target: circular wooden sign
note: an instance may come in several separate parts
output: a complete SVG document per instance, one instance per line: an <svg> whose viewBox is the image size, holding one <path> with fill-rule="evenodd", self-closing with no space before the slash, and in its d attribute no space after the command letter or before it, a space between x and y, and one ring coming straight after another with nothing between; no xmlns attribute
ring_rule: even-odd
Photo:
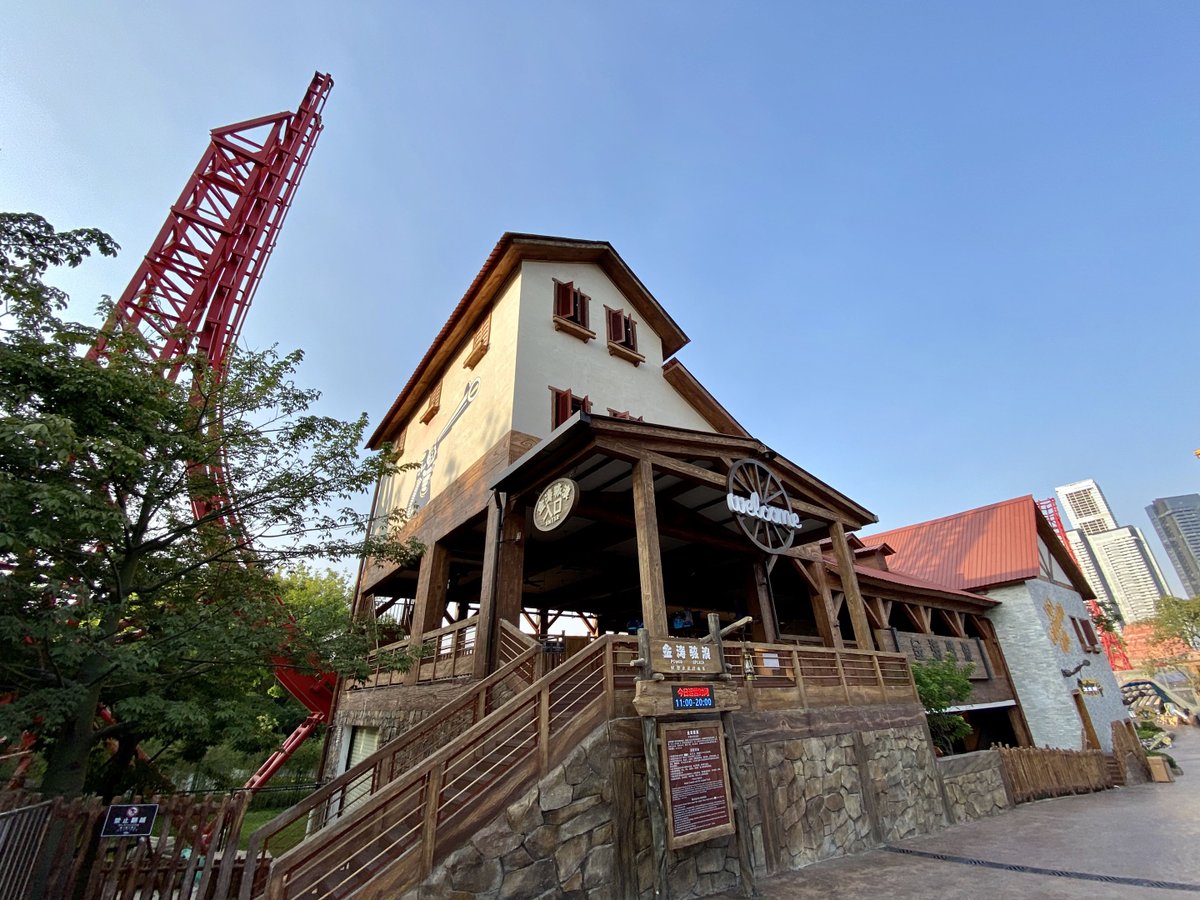
<svg viewBox="0 0 1200 900"><path fill-rule="evenodd" d="M552 482L540 493L534 507L533 517L534 525L539 531L548 532L558 528L571 514L579 502L580 490L578 484L570 478L563 477Z"/></svg>
<svg viewBox="0 0 1200 900"><path fill-rule="evenodd" d="M792 511L789 499L778 477L768 468L755 460L741 459L732 464L727 481L727 504L739 527L749 540L765 552L773 554L782 553L790 547L801 524L800 516Z"/></svg>

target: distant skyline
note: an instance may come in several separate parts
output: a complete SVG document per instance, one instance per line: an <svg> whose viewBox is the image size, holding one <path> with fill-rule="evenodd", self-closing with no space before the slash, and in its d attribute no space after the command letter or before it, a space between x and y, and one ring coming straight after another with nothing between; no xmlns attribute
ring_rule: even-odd
<svg viewBox="0 0 1200 900"><path fill-rule="evenodd" d="M14 5L0 34L0 208L40 212L58 227L99 226L123 244L123 254L54 278L74 295L74 315L88 318L101 294L119 294L201 154L210 128L296 106L315 68L334 74L325 129L246 324L244 343L306 349L301 381L324 390L323 412L381 417L504 230L609 240L692 339L679 358L752 433L879 515L879 530L926 520L1091 477L1102 484L1118 521L1150 531L1144 509L1154 498L1194 493L1200 485L1200 400L1194 384L1200 274L1200 5L1188 2L942 3L913 4L496 4L208 5L203 16L186 6Z"/></svg>

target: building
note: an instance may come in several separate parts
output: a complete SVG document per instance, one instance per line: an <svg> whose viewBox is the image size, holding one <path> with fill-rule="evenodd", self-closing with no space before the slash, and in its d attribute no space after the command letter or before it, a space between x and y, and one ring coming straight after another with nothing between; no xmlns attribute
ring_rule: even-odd
<svg viewBox="0 0 1200 900"><path fill-rule="evenodd" d="M1094 480L1088 479L1055 489L1073 527L1067 536L1074 554L1101 606L1112 617L1128 623L1152 617L1158 600L1169 591L1152 551L1138 527L1118 525L1099 487Z"/></svg>
<svg viewBox="0 0 1200 900"><path fill-rule="evenodd" d="M969 774L989 792L967 810L950 808L908 661L948 654L971 665L974 690L967 708L983 739L1026 744L1030 739L993 626L996 599L888 569L886 548L866 548L851 534L876 520L866 508L748 433L676 358L688 337L609 243L506 233L370 438L372 448L390 442L409 466L378 486L372 516L376 528L398 527L426 548L412 566L367 558L359 576L355 614L405 633L372 652L368 679L340 684L326 747L327 785L303 809L310 834L301 845L274 859L269 874L281 897L362 890L371 896L538 895L548 890L642 897L668 881L666 846L672 848L671 892L690 897L732 890L761 874L871 847L1006 805L998 768ZM678 777L671 755L686 744L708 774L700 792L655 805ZM389 665L398 652L418 657L405 673Z"/></svg>
<svg viewBox="0 0 1200 900"><path fill-rule="evenodd" d="M1084 602L1092 594L1089 585L1031 496L1026 496L862 538L866 547L890 547L889 566L893 570L1001 602L988 614L1004 650L1012 682L1035 744L1068 748L1093 747L1111 751L1113 724L1126 721L1121 694Z"/></svg>
<svg viewBox="0 0 1200 900"><path fill-rule="evenodd" d="M1200 597L1200 494L1192 494L1157 499L1145 509L1189 598Z"/></svg>

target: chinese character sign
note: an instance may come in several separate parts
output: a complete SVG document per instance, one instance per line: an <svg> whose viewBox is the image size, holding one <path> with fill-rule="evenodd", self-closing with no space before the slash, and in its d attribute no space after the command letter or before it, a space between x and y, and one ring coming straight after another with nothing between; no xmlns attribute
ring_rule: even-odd
<svg viewBox="0 0 1200 900"><path fill-rule="evenodd" d="M570 516L578 502L580 492L577 483L568 478L559 478L554 481L541 492L534 506L533 518L535 527L541 531L547 532L553 530L563 523Z"/></svg>
<svg viewBox="0 0 1200 900"><path fill-rule="evenodd" d="M720 674L723 670L722 661L717 657L712 644L691 640L676 638L651 640L651 667L654 672L681 674Z"/></svg>

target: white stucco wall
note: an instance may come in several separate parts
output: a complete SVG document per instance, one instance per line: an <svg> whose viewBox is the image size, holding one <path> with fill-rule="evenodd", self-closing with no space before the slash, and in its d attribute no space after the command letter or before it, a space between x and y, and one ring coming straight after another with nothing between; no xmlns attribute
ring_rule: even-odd
<svg viewBox="0 0 1200 900"><path fill-rule="evenodd" d="M438 447L434 464L429 500L457 478L511 430L516 368L515 355L520 314L521 280L519 273L504 289L491 310L490 348L472 370L463 364L473 349L469 339L443 372L440 410L427 424L420 421L428 398L422 397L406 427L405 444L401 461L420 463L456 411L472 381L479 379L478 391L468 407ZM416 471L400 472L380 485L374 515L377 522L397 505L407 509L418 475Z"/></svg>
<svg viewBox="0 0 1200 900"><path fill-rule="evenodd" d="M987 614L993 622L1034 740L1037 745L1077 749L1082 747L1082 724L1072 696L1080 677L1099 681L1103 695L1085 695L1084 700L1098 738L1106 751L1112 750L1111 722L1127 718L1120 690L1104 653L1088 653L1083 650L1070 623L1070 617L1087 618L1088 612L1078 592L1041 578L990 590L988 596L1002 603ZM1056 605L1061 605L1064 613L1063 625L1069 640L1067 653L1051 639L1051 615ZM1072 669L1085 659L1090 663L1077 674L1064 678L1061 669Z"/></svg>
<svg viewBox="0 0 1200 900"><path fill-rule="evenodd" d="M522 264L520 330L517 347L516 394L513 415L514 429L542 438L551 432L551 387L570 390L577 396L588 396L593 414L607 415L609 408L643 417L645 421L711 432L713 428L662 377L663 354L661 340L599 268L589 263L531 262ZM597 337L586 342L554 328L553 316L554 280L573 283L590 297L589 322ZM637 324L638 350L646 360L637 366L608 352L605 305L631 313Z"/></svg>

